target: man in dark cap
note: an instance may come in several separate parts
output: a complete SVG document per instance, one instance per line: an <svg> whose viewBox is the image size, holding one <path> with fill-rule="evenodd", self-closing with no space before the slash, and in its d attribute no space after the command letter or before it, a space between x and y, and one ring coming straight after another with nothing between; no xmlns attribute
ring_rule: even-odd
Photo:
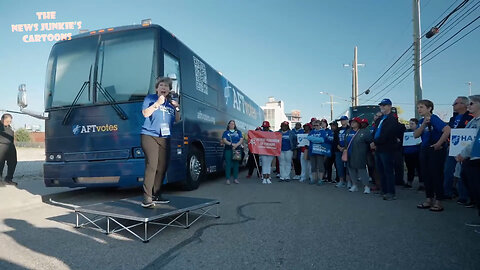
<svg viewBox="0 0 480 270"><path fill-rule="evenodd" d="M396 199L395 194L394 156L395 158L394 152L397 151L399 126L398 120L392 112L392 103L390 99L386 98L379 103L380 109L383 115L375 121L375 128L373 132L373 141L371 144L371 148L376 150L376 167L381 177L381 186L384 200L391 200Z"/></svg>

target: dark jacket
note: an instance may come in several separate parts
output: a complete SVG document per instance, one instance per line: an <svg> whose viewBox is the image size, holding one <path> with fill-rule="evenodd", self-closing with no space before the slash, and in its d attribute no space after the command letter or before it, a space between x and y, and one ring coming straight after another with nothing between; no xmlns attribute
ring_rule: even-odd
<svg viewBox="0 0 480 270"><path fill-rule="evenodd" d="M401 130L400 125L397 118L393 115L395 114L391 112L383 122L381 128L379 137L375 139L375 135L381 120L383 117L376 120L375 123L375 128L372 134L373 140L376 146L376 152L391 152L398 151L398 138L402 138L403 134L403 130L401 134Z"/></svg>
<svg viewBox="0 0 480 270"><path fill-rule="evenodd" d="M462 116L462 117L456 128L465 128L468 122L474 118L474 116L468 111L466 111ZM448 125L452 128L454 128L454 125L455 119L458 114L459 113L454 113L454 114L450 119Z"/></svg>
<svg viewBox="0 0 480 270"><path fill-rule="evenodd" d="M5 127L0 121L0 143L5 144L13 144L14 142L14 133L13 129L9 126Z"/></svg>
<svg viewBox="0 0 480 270"><path fill-rule="evenodd" d="M350 145L351 150L348 157L347 167L355 169L366 169L367 163L367 154L369 151L369 145L371 141L372 137L371 132L367 129L359 129L352 142Z"/></svg>

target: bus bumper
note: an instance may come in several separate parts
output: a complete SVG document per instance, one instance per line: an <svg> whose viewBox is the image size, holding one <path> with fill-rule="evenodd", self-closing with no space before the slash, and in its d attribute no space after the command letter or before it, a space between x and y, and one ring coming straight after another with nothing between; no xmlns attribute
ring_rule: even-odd
<svg viewBox="0 0 480 270"><path fill-rule="evenodd" d="M143 185L143 180L145 167L145 163L144 159L131 159L127 160L98 161L94 162L48 162L44 163L44 182L47 187L120 187L139 186Z"/></svg>

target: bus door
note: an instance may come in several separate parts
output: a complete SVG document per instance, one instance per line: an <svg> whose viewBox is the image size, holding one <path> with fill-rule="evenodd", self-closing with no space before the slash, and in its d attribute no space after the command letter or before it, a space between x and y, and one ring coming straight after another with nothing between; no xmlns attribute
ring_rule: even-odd
<svg viewBox="0 0 480 270"><path fill-rule="evenodd" d="M171 132L171 141L170 162L167 174L167 182L176 182L185 178L185 168L184 155L186 151L185 148L189 145L184 145L183 130L182 102L181 91L181 79L179 61L177 57L165 50L163 55L164 61L164 72L163 76L168 77L172 79L172 89L170 93L171 99L177 101L180 106L180 121L173 124Z"/></svg>

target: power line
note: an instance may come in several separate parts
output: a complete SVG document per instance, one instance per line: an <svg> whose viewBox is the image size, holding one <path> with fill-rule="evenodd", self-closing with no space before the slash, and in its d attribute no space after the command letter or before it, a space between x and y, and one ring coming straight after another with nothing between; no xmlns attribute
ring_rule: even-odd
<svg viewBox="0 0 480 270"><path fill-rule="evenodd" d="M480 24L456 40L428 59L427 59L420 65L422 66L427 63L433 59L441 53L452 46L477 29L480 28ZM409 75L413 73L413 70L412 70L388 91L384 94L386 95L389 93L397 86L406 79ZM478 16L478 17L460 30L451 37L446 42L455 36L462 31L467 27L480 18L480 16ZM403 73L397 79L401 77L402 75L408 71L408 69ZM446 43L444 42L438 47L436 49ZM427 55L423 57L425 58L429 55ZM379 100L381 99L377 99L377 101ZM382 91L384 90L383 88Z"/></svg>
<svg viewBox="0 0 480 270"><path fill-rule="evenodd" d="M397 59L382 75L368 88L366 89L369 89L379 81L393 66L407 53L409 49L413 47L413 42L412 45L404 51L400 57L398 58Z"/></svg>
<svg viewBox="0 0 480 270"><path fill-rule="evenodd" d="M462 13L458 13L455 15L461 15L460 17L455 20L451 22L451 24L446 27L438 36L438 37L431 41L427 43L423 50L427 50L434 44L440 40L457 25L464 20L472 13L477 9L480 7L480 2L477 2L475 5L466 10Z"/></svg>
<svg viewBox="0 0 480 270"><path fill-rule="evenodd" d="M480 25L477 26L462 36L446 47L430 58L425 60L425 62L421 64L423 65L423 64L428 62L447 49L458 42L469 34L474 31L480 27ZM480 16L476 18L478 19Z"/></svg>
<svg viewBox="0 0 480 270"><path fill-rule="evenodd" d="M380 88L380 85L384 85L389 79L393 77L402 70L404 66L408 65L410 59L406 58L385 80L381 83L374 87L406 54L413 46L413 42L397 59L393 64L389 66L387 70L369 87L366 89ZM453 18L459 16L458 19L450 23L449 27L446 28L449 30L441 33L444 35L451 29L457 25L475 10L479 7L477 2L474 6L469 9L464 11L462 15L456 13ZM408 77L410 73L403 77L402 76L406 73L413 68L413 65L406 69L390 83L371 97L364 102L372 100L377 96L382 93L395 82L402 78L395 86L392 87L392 89ZM465 0L461 3L444 18L438 23L437 23L435 27L441 27L447 21L449 17L461 8L465 6L470 0ZM423 60L430 55L442 46L447 42L453 38L460 32L473 23L476 19L463 28L437 47L422 58ZM426 63L461 39L465 36L472 32L473 30L468 33L441 51L425 61ZM448 11L455 3L455 0L435 21ZM427 34L425 33L420 37L422 38ZM436 38L435 42L439 40ZM387 93L388 93L392 90L390 89Z"/></svg>
<svg viewBox="0 0 480 270"><path fill-rule="evenodd" d="M430 52L424 56L423 55L422 59L427 57L438 49L457 35L466 28L476 21L480 18L480 16L478 16L472 21L463 27L453 35L449 38L434 49Z"/></svg>

